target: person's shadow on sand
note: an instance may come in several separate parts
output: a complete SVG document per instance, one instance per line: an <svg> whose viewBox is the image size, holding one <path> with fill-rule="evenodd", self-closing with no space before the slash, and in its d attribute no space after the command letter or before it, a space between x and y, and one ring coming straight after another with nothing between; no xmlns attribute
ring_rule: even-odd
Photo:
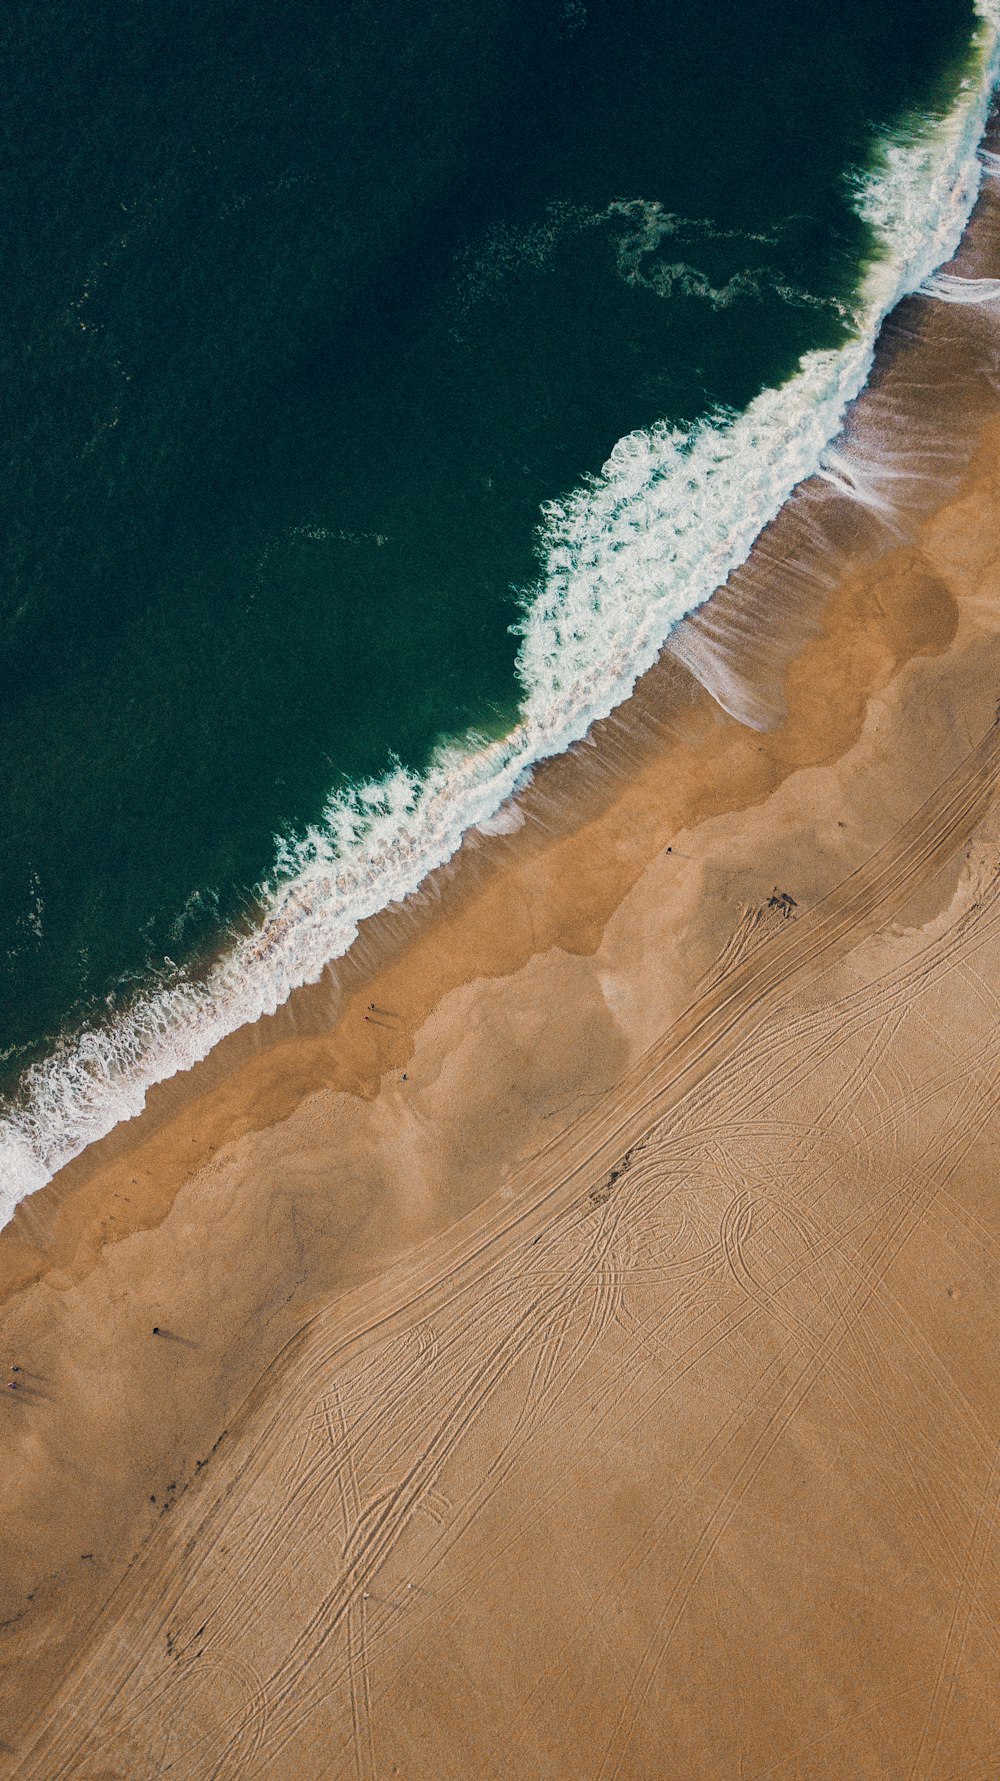
<svg viewBox="0 0 1000 1781"><path fill-rule="evenodd" d="M43 1385L50 1383L44 1376L22 1371L17 1380L9 1382L4 1396L11 1402L29 1405L35 1403L52 1402L51 1394L43 1389Z"/></svg>

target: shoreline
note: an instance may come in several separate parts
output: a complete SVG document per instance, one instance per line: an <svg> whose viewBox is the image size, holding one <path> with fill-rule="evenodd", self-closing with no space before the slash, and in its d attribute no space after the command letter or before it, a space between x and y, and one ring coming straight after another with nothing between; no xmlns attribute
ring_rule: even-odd
<svg viewBox="0 0 1000 1781"><path fill-rule="evenodd" d="M553 927L551 944L587 951L635 879L690 821L751 808L795 768L782 755L788 678L819 648L831 604L845 597L844 564L863 574L897 547L905 553L946 479L968 474L969 414L989 415L991 400L960 369L950 410L943 389L936 394L950 436L904 455L901 470L890 450L886 493L879 487L879 448L893 404L907 399L906 367L920 333L948 337L947 311L918 297L904 300L880 332L875 370L851 409L830 470L799 484L723 588L678 624L628 699L561 753L534 764L530 782L502 807L502 825L471 826L452 855L403 900L364 919L349 951L327 963L318 981L300 985L273 1011L227 1034L197 1063L151 1085L142 1112L121 1120L19 1203L0 1235L43 1232L46 1246L59 1219L50 1213L170 1123L189 1105L212 1099L233 1072L248 1069L266 1080L281 1118L312 1090L331 1087L367 1100L377 1097L386 1074L405 1070L411 1035L448 991L468 981L473 966L443 962L433 936L450 917L475 924L476 901L510 880L544 873L546 852L604 817L626 783L656 759L665 739L677 739L694 794L643 845L628 871L616 860L617 889ZM1000 214L1000 181L989 179L951 267L971 283L982 275ZM408 1023L380 1014L398 959L429 952L426 990ZM949 598L941 599L925 578L914 649L935 647L952 623ZM527 962L537 942L528 946L514 935L473 967L483 978L507 976ZM274 1089L266 1057L311 1040L311 1073L295 1065L286 1094ZM996 306L983 305L982 315L965 310L957 357L967 356ZM767 714L764 730L733 723L732 707L747 699ZM732 798L716 752L735 760L745 803ZM199 1155L203 1162L225 1143L225 1118ZM821 747L844 748L849 723ZM907 618L901 617L898 646L905 660ZM359 1006L371 989L377 1010Z"/></svg>
<svg viewBox="0 0 1000 1781"><path fill-rule="evenodd" d="M626 785L676 741L692 792L643 842L628 868L616 859L615 886L554 924L547 943L585 952L598 944L604 925L636 879L690 822L741 811L766 798L794 767L785 754L787 683L819 649L832 604L851 599L850 578L913 548L922 508L941 491L943 458L951 457L950 476L968 474L969 413L991 409L975 377L958 382L950 413L937 404L957 437L910 455L901 474L890 456L888 496L910 498L885 526L877 463L871 491L862 486L889 409L906 397L907 371L921 327L932 340L950 333L946 311L918 298L905 301L882 330L876 370L852 409L835 472L801 483L757 541L748 559L708 603L681 621L629 699L562 753L538 762L499 833L472 826L451 858L429 875L415 893L365 919L349 952L328 964L318 982L300 985L276 1010L228 1034L198 1063L150 1087L143 1112L115 1125L18 1206L6 1231L53 1231L48 1205L57 1207L176 1119L181 1108L211 1099L232 1073L244 1069L268 1077L267 1057L290 1046L315 1050L312 1073L291 1070L292 1088L277 1103L286 1114L312 1089L332 1087L370 1101L390 1071L404 1072L413 1033L449 991L477 976L509 976L542 944L534 931L529 946L514 933L470 964L443 961L434 939L442 924L476 926L475 904L513 879L527 881L546 871L546 856L607 816ZM907 640L907 617L899 617L898 655L947 643L953 621L950 598L931 587L925 574L914 636ZM970 282L979 276L1000 216L1000 187L989 181L953 265ZM399 961L430 953L426 976L434 987L407 1023L382 1012ZM751 687L751 696L771 705L771 729L761 731L733 723L705 666L705 655L715 656L716 678ZM817 761L847 747L852 717L837 727L828 717ZM958 355L967 355L992 311L965 314ZM222 1126L201 1160L222 1143ZM358 1005L371 989L376 1010Z"/></svg>
<svg viewBox="0 0 1000 1781"><path fill-rule="evenodd" d="M295 874L263 888L264 917L259 928L239 938L206 972L139 1001L113 1029L89 1029L24 1075L28 1107L12 1106L0 1124L0 1188L14 1206L140 1109L150 1091L197 1064L241 1027L260 1021L354 950L360 925L394 909L383 900L392 881L407 904L435 892L429 884L461 850L479 815L486 830L518 820L517 787L607 720L598 714L623 708L664 650L678 657L721 705L754 727L767 726L774 700L745 674L733 677L727 644L715 635L718 613L735 620L743 652L749 643L746 589L775 518L813 475L844 477L841 426L867 385L881 325L904 291L920 287L966 232L983 177L982 140L1000 64L1000 29L991 0L978 7L981 76L921 140L886 146L880 171L859 184L857 203L882 249L869 263L858 299L859 334L837 349L807 353L786 385L762 391L742 415L700 421L683 441L667 428L656 428L621 439L600 475L546 515L548 578L524 620L520 662L525 691L522 721L510 736L464 758L447 753L412 784L404 773L357 792L286 852ZM679 479L684 502L703 508L696 544L682 535L669 491ZM603 551L594 586L567 562L588 558ZM331 851L329 828L353 831L345 857ZM734 513L726 465L739 465L739 498ZM788 636L778 645L787 660L795 650L795 612ZM362 820L369 790L386 807ZM577 639L565 662L564 632Z"/></svg>

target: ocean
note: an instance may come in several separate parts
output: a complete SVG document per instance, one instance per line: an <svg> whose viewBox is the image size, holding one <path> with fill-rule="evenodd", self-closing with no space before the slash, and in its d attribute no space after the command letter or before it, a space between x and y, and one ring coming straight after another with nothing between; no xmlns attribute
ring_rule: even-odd
<svg viewBox="0 0 1000 1781"><path fill-rule="evenodd" d="M625 697L677 623L728 578L794 486L819 466L869 371L880 321L954 252L984 171L978 149L998 68L998 0L847 0L809 10L790 0L500 0L484 9L433 0L263 7L17 0L6 10L2 365L5 506L0 728L0 1216L232 1029L272 1009L350 945L360 920L412 891L474 824L499 831L519 820L508 800L537 761L565 748Z"/></svg>

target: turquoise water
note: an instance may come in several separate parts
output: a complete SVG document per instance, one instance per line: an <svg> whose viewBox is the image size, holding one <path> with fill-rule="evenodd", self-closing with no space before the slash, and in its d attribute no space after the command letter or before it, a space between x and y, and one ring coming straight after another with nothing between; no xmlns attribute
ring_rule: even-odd
<svg viewBox="0 0 1000 1781"><path fill-rule="evenodd" d="M842 348L858 329L858 292L881 237L860 213L848 174L880 165L880 143L948 111L973 64L971 0L850 0L806 10L795 0L700 4L578 0L258 7L36 3L8 8L2 335L6 513L0 702L0 1047L7 1090L86 1028L112 1033L140 998L176 985L257 921L276 882L313 858L330 797L402 767L411 788L448 739L502 737L544 692L537 645L521 636L579 492L625 434L737 413L791 376L804 353ZM569 680L559 652L581 639L578 616L555 637L545 671L555 693Z"/></svg>

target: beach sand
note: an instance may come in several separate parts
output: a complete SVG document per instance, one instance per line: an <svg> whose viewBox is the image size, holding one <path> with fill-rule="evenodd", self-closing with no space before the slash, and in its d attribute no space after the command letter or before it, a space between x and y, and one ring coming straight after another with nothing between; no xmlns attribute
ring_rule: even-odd
<svg viewBox="0 0 1000 1781"><path fill-rule="evenodd" d="M1000 1330L1000 1020L1000 410L991 376L1000 330L986 315L916 304L896 316L854 426L855 463L875 473L890 460L886 415L906 413L909 477L888 530L825 482L806 486L771 527L727 598L753 619L753 662L724 598L688 629L682 651L751 681L776 714L764 731L737 722L668 651L618 714L534 778L511 834L472 838L418 898L368 924L352 954L270 1020L235 1036L22 1206L0 1241L0 1357L22 1367L6 1397L0 1774L44 1778L555 1778L578 1781L994 1777L1000 1770ZM982 270L992 238L982 210L959 270Z"/></svg>

